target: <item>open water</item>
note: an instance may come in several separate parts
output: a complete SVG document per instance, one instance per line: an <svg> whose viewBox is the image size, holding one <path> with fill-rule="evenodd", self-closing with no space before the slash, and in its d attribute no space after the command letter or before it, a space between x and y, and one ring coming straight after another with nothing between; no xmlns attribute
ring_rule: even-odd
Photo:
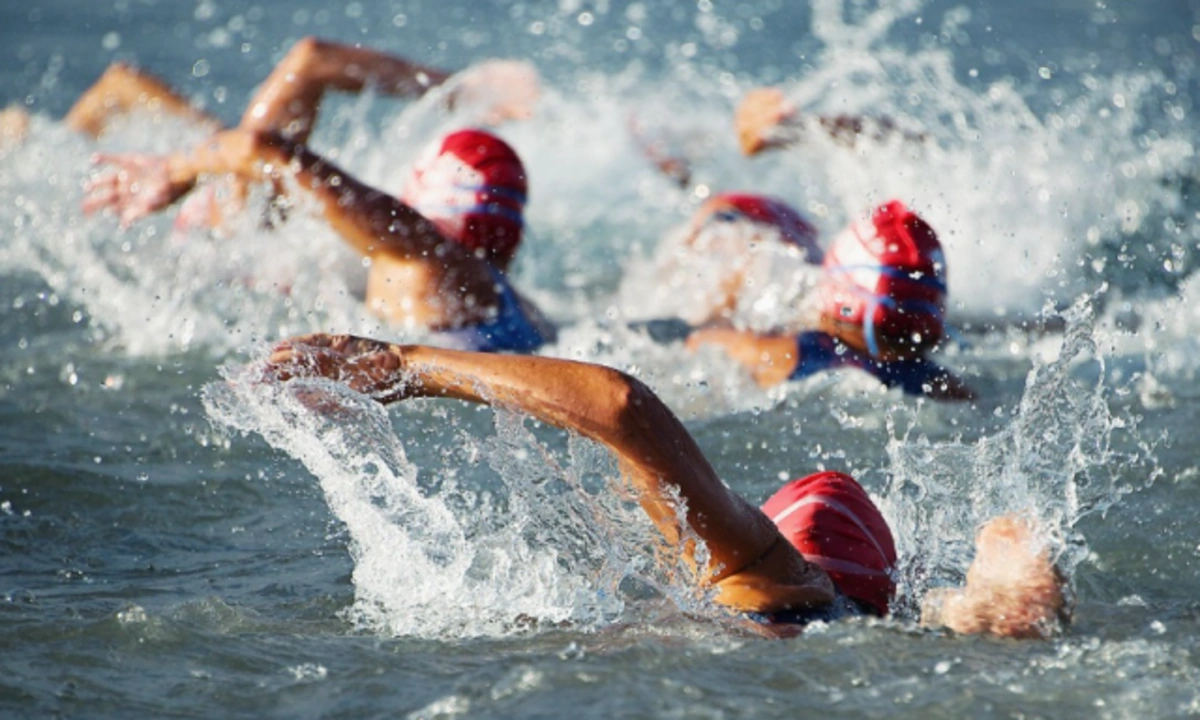
<svg viewBox="0 0 1200 720"><path fill-rule="evenodd" d="M1200 5L1196 0L989 2L584 2L224 2L220 0L46 0L0 5L0 104L24 104L34 115L29 139L0 153L0 712L8 717L965 717L1144 718L1200 716L1200 414L1198 129ZM679 412L728 484L758 502L786 479L824 467L852 470L886 509L905 560L894 618L813 626L797 639L764 639L693 592L676 568L652 565L653 534L639 511L613 489L613 464L601 449L503 412L421 401L386 411L350 396L339 418L312 417L284 389L243 384L239 370L287 334L327 329L420 340L378 325L359 308L360 272L332 233L299 211L273 233L248 222L222 238L171 236L167 216L121 231L111 217L83 217L78 205L96 148L170 150L198 137L194 129L133 118L97 144L71 134L58 119L108 62L123 59L155 72L230 123L264 74L295 40L308 34L366 44L453 69L487 57L526 57L542 71L546 89L534 119L502 129L529 165L532 204L515 280L566 328L545 354L606 362L642 377ZM827 235L887 197L905 198L939 230L948 255L953 320L963 336L940 355L983 393L973 407L942 407L884 392L854 375L831 375L765 393L719 356L652 340L626 321L682 313L688 301L663 292L652 271L654 251L708 191L769 190L807 211ZM912 599L962 577L975 525L995 512L1032 509L1058 528L1077 600L1075 624L1060 637L1040 643L957 637L916 627ZM752 162L738 156L730 130L731 107L748 87L778 83L805 109L887 115L930 138L922 146L871 142L851 151L821 141ZM366 97L331 102L313 144L371 182L394 190L412 153L434 134L464 121L425 103ZM650 169L628 131L631 117L650 136L693 158L697 185L682 191ZM753 323L785 321L790 307L768 268ZM1065 332L1026 334L1011 321L1043 314L1066 318Z"/></svg>

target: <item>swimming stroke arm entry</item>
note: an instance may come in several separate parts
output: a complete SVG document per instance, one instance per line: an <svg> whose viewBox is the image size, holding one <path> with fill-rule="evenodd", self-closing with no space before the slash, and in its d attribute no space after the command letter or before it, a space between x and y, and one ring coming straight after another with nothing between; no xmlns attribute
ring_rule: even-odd
<svg viewBox="0 0 1200 720"><path fill-rule="evenodd" d="M89 185L85 211L109 207L122 211L122 219L127 223L169 205L195 183L198 178L207 175L230 175L246 181L271 181L284 191L287 178L318 201L323 216L346 241L366 257L382 253L409 259L437 258L448 265L468 256L465 251L443 238L434 226L417 211L392 196L368 186L302 144L289 141L276 134L232 129L217 134L191 151L162 157L138 155L99 155L96 162L114 165L118 172ZM144 202L139 202L139 195L149 195Z"/></svg>
<svg viewBox="0 0 1200 720"><path fill-rule="evenodd" d="M315 124L317 112L327 89L358 94L369 87L385 94L402 97L418 97L433 87L444 83L452 74L413 62L401 57L366 48L330 42L313 37L306 37L296 42L282 60L276 65L248 104L238 126L245 130L274 131L293 141L306 142Z"/></svg>
<svg viewBox="0 0 1200 720"><path fill-rule="evenodd" d="M1047 638L1067 625L1071 618L1071 608L1065 593L1066 579L1050 559L1050 547L1044 538L1039 538L1039 527L1036 522L1017 515L1005 515L990 520L981 527L975 538L976 554L967 572L965 585L960 588L942 588L928 592L922 602L921 625L943 627L964 634L984 633L1013 638Z"/></svg>
<svg viewBox="0 0 1200 720"><path fill-rule="evenodd" d="M461 352L421 346L403 346L348 336L313 335L285 341L272 354L270 364L276 376L286 380L299 375L329 377L387 403L410 397L447 397L517 410L560 428L574 431L606 446L615 455L626 478L636 489L641 505L667 541L691 558L695 550L679 526L675 496L686 503L686 524L706 545L711 558L699 575L702 585L715 587L717 601L739 610L769 611L787 608L824 606L833 600L832 583L824 572L804 560L762 512L726 488L678 418L641 381L604 366L550 358Z"/></svg>
<svg viewBox="0 0 1200 720"><path fill-rule="evenodd" d="M926 139L924 134L902 130L888 117L871 118L855 115L815 115L803 114L787 99L778 87L762 87L748 91L735 110L734 125L739 145L746 156L754 156L764 151L781 148L800 143L810 128L818 129L842 146L853 147L857 139L865 135L880 141L898 134L904 141L921 142Z"/></svg>
<svg viewBox="0 0 1200 720"><path fill-rule="evenodd" d="M686 342L687 348L693 352L705 345L716 345L750 371L758 384L763 387L770 387L786 381L799 363L799 351L795 335L761 335L754 332L722 327L711 327L698 329L690 335Z"/></svg>

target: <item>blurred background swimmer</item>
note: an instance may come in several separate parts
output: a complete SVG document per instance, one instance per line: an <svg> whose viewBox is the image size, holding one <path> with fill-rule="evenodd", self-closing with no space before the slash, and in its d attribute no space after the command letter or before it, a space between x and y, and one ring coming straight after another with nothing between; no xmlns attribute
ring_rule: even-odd
<svg viewBox="0 0 1200 720"><path fill-rule="evenodd" d="M671 550L687 559L699 586L710 591L716 603L757 623L777 629L859 615L886 616L894 589L895 546L888 524L862 487L849 475L825 471L789 482L758 510L723 483L684 425L648 387L626 374L601 365L541 357L522 357L458 352L420 346L403 346L354 336L314 335L290 339L277 346L268 360L267 375L286 381L296 378L327 378L384 404L417 397L445 397L514 410L603 444L616 458L623 477ZM965 633L988 633L1005 637L1047 637L1060 630L1069 619L1065 577L1054 567L1052 546L1035 520L1007 514L986 523L978 535L976 557L963 587L938 590L927 602L921 622ZM316 386L304 390L310 407L327 408L334 401Z"/></svg>
<svg viewBox="0 0 1200 720"><path fill-rule="evenodd" d="M854 367L870 373L888 387L898 387L906 393L942 400L972 400L976 394L965 382L927 357L941 342L945 334L946 262L934 229L899 201L892 201L876 208L870 218L853 224L836 237L825 254L818 285L812 294L819 314L815 324L799 333L763 332L733 327L704 327L687 337L689 349L715 344L748 368L760 385L769 386L841 367Z"/></svg>
<svg viewBox="0 0 1200 720"><path fill-rule="evenodd" d="M816 226L780 198L756 193L722 192L703 202L687 222L663 237L649 262L629 264L622 292L630 309L644 306L673 312L680 322L672 324L673 334L661 334L660 339L681 339L693 328L715 323L775 329L783 309L800 306L815 286L822 257ZM803 327L799 314L792 321ZM654 283L646 282L645 275L654 278Z"/></svg>
<svg viewBox="0 0 1200 720"><path fill-rule="evenodd" d="M217 225L230 208L241 209L249 183L264 183L276 201L296 191L316 201L319 211L343 240L370 261L365 300L372 312L398 326L433 330L446 345L484 351L533 351L554 336L553 328L533 305L516 293L505 274L522 236L528 185L523 164L510 145L486 130L454 131L430 145L414 165L400 199L361 182L306 145L326 89L358 91L378 85L393 95L418 95L451 79L449 75L390 55L308 38L296 44L251 100L238 127L218 132L191 151L158 156L137 153L98 155L97 162L112 168L87 185L84 211L114 210L125 225L187 197L177 225ZM494 61L469 69L447 97L447 104L483 106L486 121L528 117L537 95L537 73L522 63ZM85 131L100 132L111 113L135 107L191 112L165 85L120 66L112 70L73 109L68 121ZM190 194L202 179L214 178L233 190L221 204L219 191Z"/></svg>
<svg viewBox="0 0 1200 720"><path fill-rule="evenodd" d="M909 394L944 400L972 400L976 394L962 380L927 357L947 335L945 321L947 291L945 255L935 232L925 221L895 199L877 207L869 220L851 224L823 252L815 225L781 199L758 194L725 192L715 195L700 206L686 227L663 239L647 271L635 269L629 287L648 286L637 272L656 274L654 307L675 307L682 323L645 323L654 336L662 340L684 339L692 350L715 344L748 368L763 387L843 367L856 367ZM642 150L663 173L680 166L645 142Z"/></svg>

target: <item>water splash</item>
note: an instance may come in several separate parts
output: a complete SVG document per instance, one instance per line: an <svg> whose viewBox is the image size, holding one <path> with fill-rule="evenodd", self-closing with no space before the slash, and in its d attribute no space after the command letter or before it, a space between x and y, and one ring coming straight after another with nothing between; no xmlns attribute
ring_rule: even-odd
<svg viewBox="0 0 1200 720"><path fill-rule="evenodd" d="M515 268L516 281L565 325L602 317L611 308L659 317L679 311L680 296L658 292L662 279L643 269L662 241L711 192L739 189L776 194L808 213L827 236L889 196L905 198L937 228L949 255L952 313L992 316L1037 309L1048 299L1062 306L1099 276L1131 288L1188 270L1187 238L1155 236L1151 229L1164 214L1183 217L1180 186L1162 180L1187 172L1195 154L1185 110L1158 72L1105 76L1093 71L1059 72L1046 88L962 78L950 45L908 48L904 27L921 5L908 3L849 14L842 3L831 0L815 5L812 36L823 45L803 75L784 82L789 97L805 111L885 115L928 138L920 144L866 138L852 151L816 136L798 148L753 160L740 157L729 127L732 105L756 80L723 73L714 80L699 61L673 55L671 72L660 76L636 63L604 73L590 67L558 68L533 120L500 129L525 159L530 175L529 236ZM408 330L384 328L360 308L363 269L325 224L294 211L285 225L267 233L254 213L223 237L172 238L167 216L119 232L111 219L80 217L78 187L91 171L84 160L95 148L156 151L188 146L198 131L133 118L96 145L74 136L56 121L37 116L25 145L0 157L0 224L4 267L36 271L58 294L80 305L100 335L138 355L201 347L223 355L257 338L333 328L414 339ZM436 91L416 103L398 104L370 95L330 106L313 144L368 181L395 192L409 158L435 134L472 119L443 112ZM692 158L695 184L682 190L656 172L629 131L630 117ZM754 286L786 290L751 304L751 324L791 324L803 285L768 262ZM952 35L970 21L958 10L943 17L943 31ZM703 32L724 37L720 22ZM631 351L620 364L642 361ZM1162 255L1173 263L1164 276Z"/></svg>
<svg viewBox="0 0 1200 720"><path fill-rule="evenodd" d="M1108 404L1112 391L1105 382L1104 357L1097 347L1090 299L1083 299L1068 314L1068 327L1056 357L1034 367L1027 376L1025 392L1008 427L975 442L936 442L893 434L888 445L891 479L881 503L896 532L897 546L902 562L897 605L911 612L926 589L934 585L960 581L972 554L971 538L986 519L1015 512L1035 519L1050 535L1045 539L1056 548L1058 566L1068 577L1088 553L1086 539L1075 529L1081 518L1108 510L1129 490L1120 477L1146 460L1116 448L1118 438L1135 432L1132 420L1113 413Z"/></svg>
<svg viewBox="0 0 1200 720"><path fill-rule="evenodd" d="M584 628L606 624L622 614L630 592L662 594L689 608L705 602L694 590L694 579L680 559L655 565L651 560L664 557L660 538L621 481L609 454L590 442L572 436L565 457L534 438L520 415L496 412L496 435L484 439L443 416L433 423L441 440L456 446L453 452L422 446L415 437L399 438L386 411L371 399L325 381L293 381L284 386L255 381L256 370L227 369L225 383L208 385L203 402L213 423L238 431L263 435L269 444L300 460L319 481L332 513L345 525L353 558L356 602L348 617L365 629L395 635L454 637L509 634L531 625L566 623ZM443 461L441 470L420 472L408 458L406 444ZM322 412L310 409L315 396L321 397Z"/></svg>

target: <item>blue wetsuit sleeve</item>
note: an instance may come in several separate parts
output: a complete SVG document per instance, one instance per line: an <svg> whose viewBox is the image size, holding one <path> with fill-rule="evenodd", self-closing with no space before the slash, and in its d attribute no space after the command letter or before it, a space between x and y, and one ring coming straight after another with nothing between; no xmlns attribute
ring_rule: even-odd
<svg viewBox="0 0 1200 720"><path fill-rule="evenodd" d="M831 336L818 331L810 331L799 334L796 339L797 355L797 363L787 380L799 380L829 369L845 364L837 352Z"/></svg>
<svg viewBox="0 0 1200 720"><path fill-rule="evenodd" d="M945 381L950 372L935 363L923 358L895 361L884 363L872 363L867 369L888 387L900 387L906 394L915 395L927 394L926 388Z"/></svg>

